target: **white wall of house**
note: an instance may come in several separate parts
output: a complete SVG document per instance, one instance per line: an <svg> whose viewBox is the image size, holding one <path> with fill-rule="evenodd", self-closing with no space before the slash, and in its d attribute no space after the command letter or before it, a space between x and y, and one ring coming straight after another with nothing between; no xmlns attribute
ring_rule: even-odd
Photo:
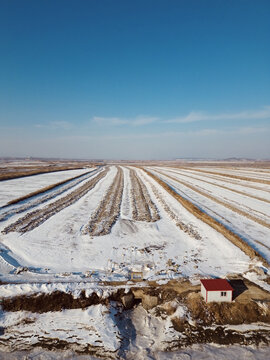
<svg viewBox="0 0 270 360"><path fill-rule="evenodd" d="M207 302L231 302L232 300L232 291L224 291L226 292L216 291L208 291L207 294ZM223 293L223 297L221 294Z"/></svg>
<svg viewBox="0 0 270 360"><path fill-rule="evenodd" d="M201 293L205 301L206 301L206 290L202 283L201 284Z"/></svg>

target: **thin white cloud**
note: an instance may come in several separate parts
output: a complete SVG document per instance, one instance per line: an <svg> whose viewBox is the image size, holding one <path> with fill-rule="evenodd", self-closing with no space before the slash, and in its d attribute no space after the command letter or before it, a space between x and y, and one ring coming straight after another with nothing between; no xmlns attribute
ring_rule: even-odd
<svg viewBox="0 0 270 360"><path fill-rule="evenodd" d="M36 128L51 129L53 130L56 129L68 130L72 128L72 124L66 121L52 121L46 124L35 124L35 126Z"/></svg>
<svg viewBox="0 0 270 360"><path fill-rule="evenodd" d="M201 121L209 121L232 120L249 120L270 119L270 106L267 106L260 110L250 111L251 110L234 113L211 114L201 112L197 112L191 111L187 116L183 117L174 118L174 119L165 120L166 123L191 123Z"/></svg>
<svg viewBox="0 0 270 360"><path fill-rule="evenodd" d="M188 115L180 117L169 119L165 119L163 120L160 118L152 116L145 116L141 115L134 118L106 117L101 117L95 116L92 120L96 123L100 125L117 126L125 125L134 126L142 126L155 123L170 123L181 124L198 122L209 121L215 121L238 120L257 120L270 119L270 106L265 106L264 108L257 110L249 110L238 112L232 113L228 113L210 114L205 112L201 112L191 111Z"/></svg>
<svg viewBox="0 0 270 360"><path fill-rule="evenodd" d="M98 124L101 125L105 125L118 126L123 125L138 126L142 126L150 124L157 122L160 119L156 117L144 116L141 115L134 118L128 118L108 117L96 117L98 116L93 117L93 121Z"/></svg>

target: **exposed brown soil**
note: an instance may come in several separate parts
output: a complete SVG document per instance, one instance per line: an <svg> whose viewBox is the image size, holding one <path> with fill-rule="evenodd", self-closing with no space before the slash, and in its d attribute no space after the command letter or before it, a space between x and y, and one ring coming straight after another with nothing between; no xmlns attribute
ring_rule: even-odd
<svg viewBox="0 0 270 360"><path fill-rule="evenodd" d="M269 345L269 330L250 330L242 332L232 330L222 326L218 326L215 328L207 328L200 326L191 326L188 322L184 322L179 319L173 319L172 321L174 329L182 333L181 340L177 340L172 342L167 346L166 351L170 351L174 350L195 344L215 343L221 345L231 345L235 344L248 345L254 345L258 346L262 344Z"/></svg>
<svg viewBox="0 0 270 360"><path fill-rule="evenodd" d="M267 267L269 266L268 262L255 250L250 246L239 236L230 230L224 225L204 212L194 204L177 193L167 184L158 177L149 171L145 169L143 170L151 177L169 193L176 199L190 212L199 219L207 224L219 232L230 241L235 245L240 248L243 252L251 258L251 259L256 258L260 259Z"/></svg>
<svg viewBox="0 0 270 360"><path fill-rule="evenodd" d="M252 323L259 322L270 323L270 302L265 302L265 310L263 310L257 302L251 300L251 297L249 297L249 301L243 301L237 300L231 303L210 303L206 304L200 294L190 293L185 301L188 308L192 316L192 318L202 325L206 325L217 324L221 325L230 324L236 325L246 323Z"/></svg>
<svg viewBox="0 0 270 360"><path fill-rule="evenodd" d="M89 222L85 227L83 231L85 234L89 234L93 236L100 236L105 235L110 233L112 227L115 223L120 214L120 210L124 185L124 180L123 171L119 166L117 169L117 173L113 182L100 204L98 208L94 213L91 218Z"/></svg>
<svg viewBox="0 0 270 360"><path fill-rule="evenodd" d="M120 288L115 292L111 294L105 298L101 298L94 292L88 297L85 296L85 292L82 290L80 297L76 298L73 297L72 294L60 291L56 291L49 294L43 294L25 295L2 299L1 305L4 311L27 311L39 313L43 313L53 311L60 311L63 309L70 309L85 308L92 305L103 304L108 305L110 301L116 301L121 303L121 298L125 293L125 288Z"/></svg>
<svg viewBox="0 0 270 360"><path fill-rule="evenodd" d="M247 218L258 223L263 226L270 228L270 224L263 220L254 216L247 212L235 207L230 204L219 199L201 190L197 187L190 184L184 181L178 179L167 174L168 173L164 173L161 171L156 171L159 173L187 187L203 196L208 198L213 201Z"/></svg>
<svg viewBox="0 0 270 360"><path fill-rule="evenodd" d="M132 169L130 172L131 187L132 205L132 215L134 220L141 221L154 222L160 219L160 217L157 208L151 199L146 187L143 183L141 179L137 176L136 171Z"/></svg>
<svg viewBox="0 0 270 360"><path fill-rule="evenodd" d="M50 204L44 208L36 210L32 212L28 213L23 217L19 219L15 222L5 228L2 232L5 234L16 231L23 233L32 230L40 225L52 216L68 206L72 205L82 197L89 191L96 186L96 185L107 173L109 169L105 169L105 170L98 174L96 177L92 178L84 184L79 188L75 190L63 197Z"/></svg>

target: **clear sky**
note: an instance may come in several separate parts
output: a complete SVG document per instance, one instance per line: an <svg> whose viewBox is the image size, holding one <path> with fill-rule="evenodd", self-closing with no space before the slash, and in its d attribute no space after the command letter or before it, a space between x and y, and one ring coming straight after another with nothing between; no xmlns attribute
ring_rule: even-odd
<svg viewBox="0 0 270 360"><path fill-rule="evenodd" d="M0 156L41 156L45 157L127 159L170 159L184 157L216 158L237 157L270 158L270 0L262 0L0 0Z"/></svg>

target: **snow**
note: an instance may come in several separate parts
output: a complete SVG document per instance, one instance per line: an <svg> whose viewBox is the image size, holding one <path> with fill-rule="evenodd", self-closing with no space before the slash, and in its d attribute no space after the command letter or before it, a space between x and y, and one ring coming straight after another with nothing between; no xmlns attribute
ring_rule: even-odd
<svg viewBox="0 0 270 360"><path fill-rule="evenodd" d="M10 201L36 191L42 188L68 179L85 173L94 168L89 169L84 169L61 171L48 173L9 180L1 181L0 186L0 206L4 206Z"/></svg>
<svg viewBox="0 0 270 360"><path fill-rule="evenodd" d="M255 348L250 346L245 346L245 347L238 345L231 346L227 346L203 345L194 345L193 347L170 353L166 352L158 352L154 355L156 360L226 360L230 359L245 360L266 360L269 355L270 348L268 347Z"/></svg>
<svg viewBox="0 0 270 360"><path fill-rule="evenodd" d="M174 188L175 191L195 204L212 216L227 226L242 237L249 244L261 254L270 263L270 248L268 242L270 235L270 229L227 208L183 185L154 170L151 170L164 181ZM246 201L243 195L243 203ZM208 187L207 183L204 187ZM265 210L264 204L262 207ZM232 198L234 195L232 192ZM268 207L270 209L269 204Z"/></svg>
<svg viewBox="0 0 270 360"><path fill-rule="evenodd" d="M155 223L132 220L129 169L124 167L124 189L120 216L109 235L94 237L83 234L82 230L99 204L112 182L117 171L116 167L111 166L107 175L88 193L75 203L56 214L32 231L21 234L13 232L0 236L0 273L4 279L11 281L20 281L25 282L27 278L32 281L58 281L62 273L67 273L75 282L82 278L87 270L95 271L97 275L92 279L128 280L130 270L135 266L143 266L144 278L160 280L200 274L204 276L223 276L230 272L240 273L247 270L250 261L248 257L219 233L198 219L190 213L176 200L152 179L141 170L136 169L137 174L145 184L152 200L158 209L161 219ZM200 235L198 239L181 230L170 217L154 194L152 187L155 187L159 195L169 206L172 211L186 224ZM13 274L18 266L28 267L30 271L17 275ZM174 269L167 264L170 258L174 263ZM1 224L0 230L4 228L10 219Z"/></svg>
<svg viewBox="0 0 270 360"><path fill-rule="evenodd" d="M56 339L75 344L78 350L84 350L88 345L96 347L104 348L105 351L114 352L120 347L120 336L113 320L114 310L113 308L109 310L105 305L97 305L82 309L64 310L60 312L52 312L40 314L27 312L23 311L2 313L0 320L0 326L6 329L1 337L2 345L7 338L9 341L9 346L18 348L20 343L25 344L24 338L27 333L27 342L29 347L40 342L40 338L44 341L48 341Z"/></svg>

